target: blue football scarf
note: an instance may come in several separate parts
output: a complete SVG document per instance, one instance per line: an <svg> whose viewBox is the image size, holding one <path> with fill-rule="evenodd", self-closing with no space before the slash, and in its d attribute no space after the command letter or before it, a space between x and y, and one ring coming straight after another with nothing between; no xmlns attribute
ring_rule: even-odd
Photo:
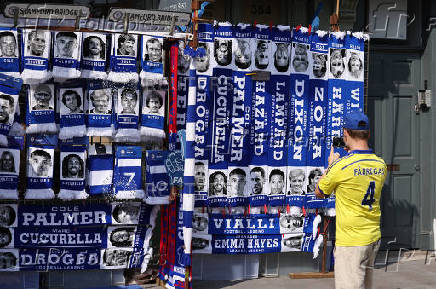
<svg viewBox="0 0 436 289"><path fill-rule="evenodd" d="M325 205L324 203L325 208L323 209L326 216L334 217L336 216L335 203L336 201L335 194L332 194L332 195L325 199Z"/></svg>
<svg viewBox="0 0 436 289"><path fill-rule="evenodd" d="M19 176L20 160L20 151L22 147L11 144L8 148L0 148L0 169L0 199L18 199L18 190L17 192Z"/></svg>
<svg viewBox="0 0 436 289"><path fill-rule="evenodd" d="M12 128L19 119L19 107L18 98L22 85L22 80L18 78L11 77L7 75L0 73L0 101L2 102L2 106L9 109L2 109L2 112L0 116L0 145L4 146L8 146L8 140L7 136L11 133Z"/></svg>
<svg viewBox="0 0 436 289"><path fill-rule="evenodd" d="M116 156L114 168L114 188L115 198L120 199L140 199L144 198L144 192L142 188L142 176L141 171L142 163L142 152L141 147L129 146L117 146L116 151Z"/></svg>
<svg viewBox="0 0 436 289"><path fill-rule="evenodd" d="M163 76L163 61L164 57L163 42L163 38L158 36L151 36L143 35L141 43L141 71L140 75L141 81L143 86L147 86L149 81L151 81L154 79L161 79Z"/></svg>
<svg viewBox="0 0 436 289"><path fill-rule="evenodd" d="M111 46L110 65L110 71L108 77L110 81L124 83L131 81L138 82L137 63L138 39L138 35L132 34L125 34L113 33L112 36Z"/></svg>
<svg viewBox="0 0 436 289"><path fill-rule="evenodd" d="M54 84L46 84L37 84L29 85L27 91L26 124L27 125L26 132L28 134L38 134L45 133L52 134L57 132L57 127L55 123L55 103Z"/></svg>
<svg viewBox="0 0 436 289"><path fill-rule="evenodd" d="M363 33L347 33L344 40L344 46L346 50L346 56L345 91L347 106L346 113L350 113L352 111L363 111L364 105L364 37L365 37Z"/></svg>
<svg viewBox="0 0 436 289"><path fill-rule="evenodd" d="M88 195L85 191L85 175L86 153L86 147L78 145L77 146L69 145L62 145L60 155L60 191L58 195L59 198L64 200L81 199L85 199Z"/></svg>
<svg viewBox="0 0 436 289"><path fill-rule="evenodd" d="M146 195L145 202L148 204L155 205L159 204L161 205L165 205L169 204L169 196L170 192L169 187L169 178L167 170L165 166L165 162L168 156L169 152L167 151L146 151Z"/></svg>
<svg viewBox="0 0 436 289"><path fill-rule="evenodd" d="M248 202L251 207L263 206L268 203L267 189L268 157L268 142L270 134L271 109L272 97L268 89L268 81L257 80L253 82L252 88L253 94L251 107L252 115L252 119L250 135L251 151L251 161L249 167L250 171L249 176L249 195ZM258 24L255 28L255 36L254 69L268 71L273 62L273 55L270 30L268 26Z"/></svg>
<svg viewBox="0 0 436 289"><path fill-rule="evenodd" d="M166 135L164 130L165 120L165 111L166 101L168 93L168 81L165 79L161 79L158 84L144 87L143 94L142 103L141 126L140 132L142 137L144 141L149 142L155 141L160 142L164 139Z"/></svg>
<svg viewBox="0 0 436 289"><path fill-rule="evenodd" d="M50 199L54 198L54 193L52 189L53 181L54 150L54 146L50 145L36 146L29 144L27 155L28 162L27 169L27 187L25 197L27 199Z"/></svg>
<svg viewBox="0 0 436 289"><path fill-rule="evenodd" d="M345 62L346 58L346 50L344 47L344 40L345 32L334 32L330 34L329 41L329 62L330 66L328 84L328 99L327 122L327 135L325 161L325 168L328 164L328 157L332 142L333 137L337 137L342 136L343 117L346 110L346 82L345 78L346 70ZM342 157L346 154L345 150L339 148L335 148L335 152L338 152Z"/></svg>
<svg viewBox="0 0 436 289"><path fill-rule="evenodd" d="M233 207L246 205L246 197L249 193L248 179L249 177L249 163L251 159L249 134L250 130L250 112L252 100L252 82L250 76L246 76L247 72L251 70L253 62L252 51L252 39L254 35L254 30L252 26L240 24L234 27L233 49L234 53L234 69L232 75L232 79L233 91L228 91L231 96L230 127L230 136L228 174L228 204Z"/></svg>
<svg viewBox="0 0 436 289"><path fill-rule="evenodd" d="M23 29L22 34L21 48L22 48L21 60L22 70L21 77L26 84L31 83L38 83L46 81L53 76L49 71L51 32L47 31L30 29Z"/></svg>
<svg viewBox="0 0 436 289"><path fill-rule="evenodd" d="M309 114L308 118L309 126L309 146L307 152L307 176L308 178L307 193L313 193L319 179L323 174L326 149L326 128L328 89L328 44L329 38L328 33L319 30L312 35L311 51L312 53L312 65L310 69L309 90Z"/></svg>
<svg viewBox="0 0 436 289"><path fill-rule="evenodd" d="M290 62L291 40L291 31L289 26L279 26L273 28L272 32L273 62L271 77L268 90L272 95L270 130L268 155L269 163L269 169L267 178L268 184L269 206L282 206L285 204L286 184L287 158L286 139L287 135L288 109L290 96L289 95L290 89L289 85L290 79Z"/></svg>
<svg viewBox="0 0 436 289"><path fill-rule="evenodd" d="M59 139L67 139L75 137L82 137L86 135L87 131L86 131L84 107L84 91L82 83L75 83L70 85L64 85L60 84L57 88L57 97L58 95L57 103L59 115L59 125L60 129L59 134Z"/></svg>
<svg viewBox="0 0 436 289"><path fill-rule="evenodd" d="M115 130L116 128L115 140L118 142L140 142L140 133L138 129L139 125L139 118L140 102L141 88L138 82L136 85L132 84L126 84L118 87L116 97L114 97L114 104L116 115Z"/></svg>
<svg viewBox="0 0 436 289"><path fill-rule="evenodd" d="M100 81L95 80L89 82L88 86L87 95L87 111L86 121L87 127L87 136L112 136L114 131L113 118L114 120L113 111L113 95L116 94L116 90L110 82Z"/></svg>
<svg viewBox="0 0 436 289"><path fill-rule="evenodd" d="M80 67L81 56L82 34L81 32L73 32L62 31L58 32L54 32L52 37L53 47L52 73L54 78L58 78L62 79L67 78L79 78L81 74Z"/></svg>
<svg viewBox="0 0 436 289"><path fill-rule="evenodd" d="M232 57L233 27L227 23L221 23L214 29L214 59L213 63L216 65L213 69L214 85L212 89L213 97L213 103L211 109L211 131L210 136L211 152L209 166L209 184L208 207L227 207L227 195L228 175L227 170L229 157L228 152L230 135L229 122L232 92L230 84L232 76Z"/></svg>
<svg viewBox="0 0 436 289"><path fill-rule="evenodd" d="M188 94L189 82L189 75L190 71L189 69L191 64L192 58L189 54L184 52L185 46L185 41L179 41L178 56L178 69L177 92L177 130L186 129L186 114Z"/></svg>
<svg viewBox="0 0 436 289"><path fill-rule="evenodd" d="M95 195L110 194L112 191L113 170L114 158L112 152L112 146L103 144L94 144L89 146L88 161L87 169L88 169L87 179L88 193L91 195Z"/></svg>
<svg viewBox="0 0 436 289"><path fill-rule="evenodd" d="M306 192L307 180L306 176L308 129L309 91L309 71L311 59L310 46L310 36L305 28L301 28L298 30L293 30L292 44L291 63L290 89L291 93L290 115L289 122L289 134L290 138L288 152L287 205L298 207L300 204L300 199L292 196L303 196Z"/></svg>
<svg viewBox="0 0 436 289"><path fill-rule="evenodd" d="M82 53L81 70L81 77L91 79L107 79L107 74L106 70L107 68L107 64L109 47L108 46L107 35L103 33L84 32L83 35Z"/></svg>
<svg viewBox="0 0 436 289"><path fill-rule="evenodd" d="M19 55L20 51L18 43L18 34L16 28L0 27L0 38L5 42L1 47L5 46L4 50L0 51L0 73L2 73L14 77L20 77L20 66Z"/></svg>

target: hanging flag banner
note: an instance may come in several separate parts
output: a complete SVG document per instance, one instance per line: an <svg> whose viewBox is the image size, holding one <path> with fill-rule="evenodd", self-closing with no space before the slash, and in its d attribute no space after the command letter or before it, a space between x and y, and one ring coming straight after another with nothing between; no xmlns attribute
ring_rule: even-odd
<svg viewBox="0 0 436 289"><path fill-rule="evenodd" d="M110 194L112 191L113 169L114 157L112 153L112 146L107 144L103 144L97 143L89 146L88 155L88 163L87 167L88 171L87 178L87 190L90 195Z"/></svg>

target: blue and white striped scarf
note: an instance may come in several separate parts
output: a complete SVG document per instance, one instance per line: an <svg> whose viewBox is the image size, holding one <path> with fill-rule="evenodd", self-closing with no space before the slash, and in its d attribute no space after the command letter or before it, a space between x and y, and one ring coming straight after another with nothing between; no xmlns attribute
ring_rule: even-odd
<svg viewBox="0 0 436 289"><path fill-rule="evenodd" d="M144 193L142 183L142 176L141 172L142 164L142 152L141 147L131 146L116 146L116 155L114 169L114 186L113 188L116 199L144 199Z"/></svg>
<svg viewBox="0 0 436 289"><path fill-rule="evenodd" d="M102 144L94 144L89 146L88 163L87 167L88 171L87 178L87 190L90 195L112 194L112 187L114 158L112 152L112 145Z"/></svg>
<svg viewBox="0 0 436 289"><path fill-rule="evenodd" d="M140 142L139 119L141 88L140 83L134 84L128 83L130 84L118 85L117 87L116 94L114 97L114 104L116 116L115 129L116 129L115 140L118 142Z"/></svg>
<svg viewBox="0 0 436 289"><path fill-rule="evenodd" d="M169 204L169 193L170 195L169 177L168 172L165 166L165 162L167 159L169 151L146 151L146 193L145 202L148 204L155 205L160 204L164 205Z"/></svg>

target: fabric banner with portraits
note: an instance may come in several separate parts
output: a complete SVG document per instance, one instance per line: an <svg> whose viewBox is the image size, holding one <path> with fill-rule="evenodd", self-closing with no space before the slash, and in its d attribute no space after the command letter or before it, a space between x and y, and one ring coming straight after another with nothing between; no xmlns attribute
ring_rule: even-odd
<svg viewBox="0 0 436 289"><path fill-rule="evenodd" d="M0 73L3 73L13 77L20 77L20 69L19 52L20 52L18 44L18 34L16 28L0 27Z"/></svg>
<svg viewBox="0 0 436 289"><path fill-rule="evenodd" d="M85 146L75 145L61 145L60 160L60 191L58 195L59 198L64 200L81 199L86 199L88 195L85 190L85 180L86 148Z"/></svg>
<svg viewBox="0 0 436 289"><path fill-rule="evenodd" d="M20 155L21 147L11 145L7 148L0 148L0 199L18 199L18 187L20 164Z"/></svg>
<svg viewBox="0 0 436 289"><path fill-rule="evenodd" d="M29 85L27 91L26 124L26 134L38 134L45 133L52 134L57 133L57 127L55 121L55 93L54 84L44 83L39 84L33 84Z"/></svg>
<svg viewBox="0 0 436 289"><path fill-rule="evenodd" d="M163 76L163 62L164 58L163 41L164 40L162 37L143 35L141 43L141 71L140 75L143 86L147 86L147 81L152 81L152 79L161 79Z"/></svg>
<svg viewBox="0 0 436 289"><path fill-rule="evenodd" d="M87 113L86 117L87 131L87 136L112 136L114 131L113 100L113 96L116 95L116 90L110 82L95 80L89 82L86 101Z"/></svg>
<svg viewBox="0 0 436 289"><path fill-rule="evenodd" d="M22 70L21 77L25 83L33 83L44 82L51 78L52 74L49 70L50 66L51 52L50 46L51 42L51 32L49 31L29 29L22 29L22 51L21 60Z"/></svg>
<svg viewBox="0 0 436 289"><path fill-rule="evenodd" d="M59 31L57 32L53 32L52 40L53 44L52 73L54 78L58 78L62 79L67 78L76 78L80 77L81 73L80 67L81 57L82 32L63 31Z"/></svg>
<svg viewBox="0 0 436 289"><path fill-rule="evenodd" d="M115 137L115 141L120 142L140 142L139 120L140 102L141 88L139 84L133 84L129 83L118 87L116 95L114 97L114 104L116 116L115 126L116 132Z"/></svg>
<svg viewBox="0 0 436 289"><path fill-rule="evenodd" d="M115 33L112 34L110 62L110 71L108 77L109 81L124 83L131 81L138 82L137 64L138 42L139 36L134 34L125 34Z"/></svg>
<svg viewBox="0 0 436 289"><path fill-rule="evenodd" d="M140 132L143 139L154 139L161 140L165 138L166 134L164 130L165 122L165 103L167 98L168 92L168 81L163 78L156 81L148 83L148 86L145 86L142 93L142 100L141 127Z"/></svg>
<svg viewBox="0 0 436 289"><path fill-rule="evenodd" d="M82 53L81 68L81 78L100 79L106 79L107 75L106 68L107 70L108 50L108 38L106 34L102 33L84 32L83 35Z"/></svg>
<svg viewBox="0 0 436 289"><path fill-rule="evenodd" d="M74 85L59 85L57 88L57 97L58 95L57 103L59 115L59 139L68 139L74 137L82 137L87 135L85 122L84 103L84 83L81 82Z"/></svg>
<svg viewBox="0 0 436 289"><path fill-rule="evenodd" d="M19 104L18 100L20 91L23 83L21 79L8 76L8 75L0 73L0 145L4 146L8 146L8 135L10 135L11 130L14 125L14 122L19 122Z"/></svg>
<svg viewBox="0 0 436 289"><path fill-rule="evenodd" d="M54 150L54 146L49 145L41 146L37 146L29 145L27 152L27 187L25 195L26 199L54 199L54 193L52 189L53 183Z"/></svg>

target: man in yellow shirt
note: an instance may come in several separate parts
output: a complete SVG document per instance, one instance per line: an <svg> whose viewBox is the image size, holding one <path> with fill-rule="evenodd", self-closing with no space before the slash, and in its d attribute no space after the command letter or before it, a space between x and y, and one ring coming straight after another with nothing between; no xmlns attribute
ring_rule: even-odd
<svg viewBox="0 0 436 289"><path fill-rule="evenodd" d="M376 255L380 244L381 233L380 228L380 198L387 171L385 162L371 151L368 146L369 132L369 122L367 116L360 112L353 112L344 116L343 136L348 154L341 158L331 150L329 158L329 167L319 181L315 191L316 195L322 198L335 192L336 198L336 237L335 260L335 289L372 289L372 272Z"/></svg>

